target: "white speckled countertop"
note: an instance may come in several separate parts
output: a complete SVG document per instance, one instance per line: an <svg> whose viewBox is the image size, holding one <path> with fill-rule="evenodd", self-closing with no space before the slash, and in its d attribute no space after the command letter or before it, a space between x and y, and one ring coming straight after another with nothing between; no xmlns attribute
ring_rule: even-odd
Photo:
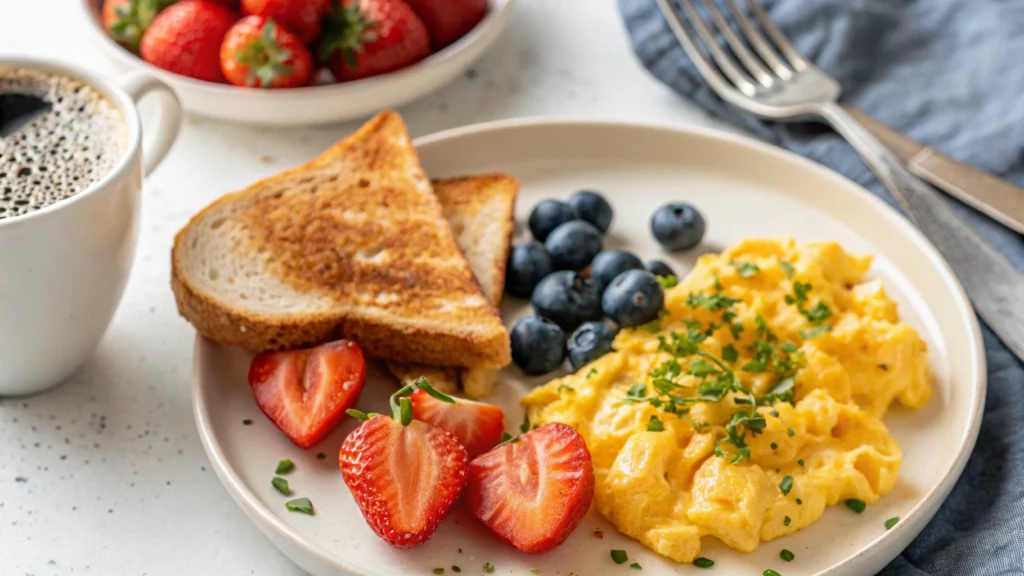
<svg viewBox="0 0 1024 576"><path fill-rule="evenodd" d="M177 314L169 287L168 256L173 234L193 213L219 195L310 158L356 127L356 123L297 130L258 129L189 117L169 158L146 184L142 231L133 274L118 312L95 357L61 388L36 397L0 400L0 576L87 574L100 575L244 575L279 576L303 574L263 537L231 500L211 471L195 431L190 402L191 356L194 332ZM509 25L498 44L463 77L438 92L401 110L414 136L482 121L520 116L559 115L718 125L660 86L643 71L632 55L613 0L520 0ZM49 56L108 71L104 58L87 41L76 0L4 1L0 10L0 54Z"/></svg>

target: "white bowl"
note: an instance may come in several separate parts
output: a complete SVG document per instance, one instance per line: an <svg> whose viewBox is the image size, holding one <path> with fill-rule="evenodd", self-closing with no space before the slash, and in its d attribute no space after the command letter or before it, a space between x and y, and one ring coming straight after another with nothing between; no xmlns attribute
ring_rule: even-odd
<svg viewBox="0 0 1024 576"><path fill-rule="evenodd" d="M163 80L175 89L185 109L199 115L225 120L267 125L290 126L338 122L367 116L381 109L402 106L433 91L450 81L466 69L493 44L506 24L515 0L489 0L489 12L478 25L459 41L411 66L388 74L345 83L276 90L239 87L202 81L171 73L148 64L113 41L102 28L100 12L103 0L82 0L83 18L87 23L92 39L121 72L145 71Z"/></svg>

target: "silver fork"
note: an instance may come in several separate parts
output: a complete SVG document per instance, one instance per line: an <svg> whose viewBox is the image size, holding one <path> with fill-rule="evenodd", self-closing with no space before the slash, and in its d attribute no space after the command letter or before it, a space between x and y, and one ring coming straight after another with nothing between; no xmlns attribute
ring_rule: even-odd
<svg viewBox="0 0 1024 576"><path fill-rule="evenodd" d="M900 204L909 218L939 250L961 282L979 314L1019 358L1024 359L1024 276L956 216L944 198L928 185L907 171L896 157L836 102L841 90L838 83L801 56L755 0L744 0L757 25L735 0L723 0L724 8L738 25L740 33L732 28L716 0L676 0L686 18L680 18L672 6L672 0L656 0L669 26L701 74L715 92L730 104L761 117L779 121L818 119L830 125L851 144ZM732 54L723 49L715 39L721 35ZM707 16L702 16L694 4L702 4Z"/></svg>

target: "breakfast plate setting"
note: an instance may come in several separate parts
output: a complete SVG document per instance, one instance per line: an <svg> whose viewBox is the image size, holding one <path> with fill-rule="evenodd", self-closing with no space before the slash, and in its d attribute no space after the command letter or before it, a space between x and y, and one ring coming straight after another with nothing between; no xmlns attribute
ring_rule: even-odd
<svg viewBox="0 0 1024 576"><path fill-rule="evenodd" d="M6 574L545 575L975 576L1022 573L1024 494L1024 268L1024 169L1020 157L1023 78L1008 71L1024 43L1007 22L1024 22L1024 8L949 1L877 8L838 0L648 0L529 2L510 0L79 0L70 20L80 37L59 28L69 8L42 0L0 8L0 21L17 23L0 37L0 432L0 573ZM39 12L46 12L52 52L32 51ZM91 61L104 59L117 78L92 72Z"/></svg>
<svg viewBox="0 0 1024 576"><path fill-rule="evenodd" d="M976 440L985 393L984 359L978 326L960 286L931 246L894 211L852 183L793 155L739 137L646 125L554 120L520 120L465 127L404 144L400 117L385 113L313 162L214 203L179 234L175 250L175 288L184 316L202 328L195 345L194 410L203 445L226 490L271 541L310 574L486 573L613 574L636 570L662 575L709 566L724 573L863 574L880 570L920 532L953 486ZM329 221L353 226L348 245L369 268L326 272L333 278L387 278L369 270L383 262L403 271L396 285L415 286L418 303L429 302L430 279L413 280L418 264L392 235L408 212L367 240L347 203L363 182L423 182L415 163L431 177L452 235L435 236L432 260L455 238L484 290L495 289L492 251L509 254L499 315L511 334L512 362L483 388L466 374L491 368L394 368L393 363L434 366L438 359L489 355L490 340L476 337L478 351L405 344L397 355L375 361L369 349L391 352L369 320L346 319L341 330L365 335L365 379L338 407L382 415L363 423L352 415L310 437L299 424L309 416L282 391L314 373L277 352L255 356L241 348L299 340L317 317L291 290L309 284L292 277L283 255L316 261L316 244L296 253L287 214L304 213L311 232ZM393 472L373 472L373 462L402 452L362 452L355 446L375 421L401 422L400 384L416 384L421 375L458 399L453 406L422 390L411 393L410 413L453 430L473 454L466 486L454 490L440 522L406 542L380 525L407 526L399 511L428 504L426 496L366 487L366 478L419 483L416 494L444 491L443 472L407 470L432 460L407 454ZM388 311L392 323L411 306L397 288L357 288L336 291ZM586 460L552 505L549 484L573 475L561 467ZM503 436L487 426L494 413L466 402L469 397L500 409ZM352 364L313 350L310 362L325 370ZM583 438L586 457L545 452ZM446 315L469 318L462 296L445 300ZM229 263L222 244L251 252L248 260ZM517 185L513 227L509 221L508 182ZM453 182L474 184L461 196L450 191ZM390 153L372 140L389 133ZM243 215L253 209L264 215L263 225ZM325 220L306 212L311 197ZM380 156L370 170L363 148ZM399 508L374 497L405 498ZM553 434L568 423L573 439ZM470 201L477 193L495 202Z"/></svg>

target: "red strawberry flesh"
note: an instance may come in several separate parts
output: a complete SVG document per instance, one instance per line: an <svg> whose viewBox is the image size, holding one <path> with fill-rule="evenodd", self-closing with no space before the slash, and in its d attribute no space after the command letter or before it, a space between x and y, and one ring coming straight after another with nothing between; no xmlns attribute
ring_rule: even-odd
<svg viewBox="0 0 1024 576"><path fill-rule="evenodd" d="M467 505L476 517L499 537L525 553L538 553L548 551L560 545L580 523L589 509L594 493L594 477L591 457L583 439L575 430L565 424L549 423L522 435L518 440L507 443L473 460L470 464L466 498Z"/></svg>

